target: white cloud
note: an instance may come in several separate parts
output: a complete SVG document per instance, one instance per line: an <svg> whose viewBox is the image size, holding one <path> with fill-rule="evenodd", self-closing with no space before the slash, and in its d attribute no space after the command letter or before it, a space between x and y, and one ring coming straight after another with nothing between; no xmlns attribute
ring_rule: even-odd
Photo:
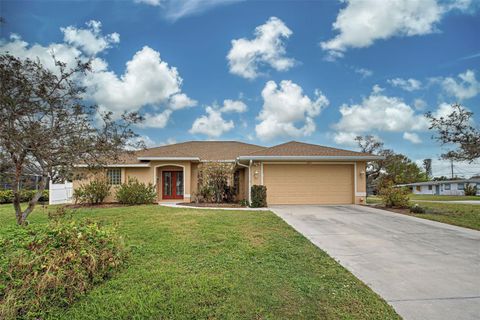
<svg viewBox="0 0 480 320"><path fill-rule="evenodd" d="M197 105L197 101L190 98L185 94L183 93L179 93L170 97L170 101L169 105L172 110L177 110L189 107L192 107Z"/></svg>
<svg viewBox="0 0 480 320"><path fill-rule="evenodd" d="M335 143L352 147L357 146L358 146L358 144L355 140L356 136L358 136L358 134L354 132L336 132L333 136Z"/></svg>
<svg viewBox="0 0 480 320"><path fill-rule="evenodd" d="M144 127L159 128L163 128L167 125L169 120L172 113L172 110L167 109L162 112L155 114L146 113L144 116L145 120L145 121L140 124L139 126Z"/></svg>
<svg viewBox="0 0 480 320"><path fill-rule="evenodd" d="M418 98L414 100L414 105L415 109L420 110L424 110L427 105L427 103L422 99Z"/></svg>
<svg viewBox="0 0 480 320"><path fill-rule="evenodd" d="M231 4L244 0L134 0L134 2L139 3L150 5L158 7L161 7L167 19L174 21L184 17L199 14L213 8L218 6Z"/></svg>
<svg viewBox="0 0 480 320"><path fill-rule="evenodd" d="M65 62L69 67L75 66L77 59L84 61L92 59L92 72L87 73L83 83L86 87L85 98L99 105L101 111L112 111L116 117L125 112L141 111L144 106L150 105L157 109L163 107L164 111L157 114L147 114L148 118L145 125L151 127L164 127L173 111L198 104L181 91L182 79L176 69L161 59L160 53L146 46L137 52L130 61L126 62L126 68L123 74L119 75L108 69L108 62L95 55L103 52L113 44L119 42L119 35L115 33L105 36L101 35L101 22L92 20L87 23L87 29L78 29L71 27L61 28L65 36L65 43L53 43L46 46L38 44L30 45L15 34L10 36L10 41L0 41L0 52L7 52L20 58L39 59L44 66L55 72L59 72L52 58L53 53L57 60Z"/></svg>
<svg viewBox="0 0 480 320"><path fill-rule="evenodd" d="M408 0L391 0L387 1L369 0L345 0L346 7L341 9L332 28L339 33L332 39L321 43L322 49L327 51L330 59L341 57L348 48L361 48L370 46L376 41L382 39L388 39L395 36L412 36L429 34L437 31L436 26L446 12L453 9L466 10L470 7L471 0L450 1L446 3L436 0L422 0L418 1Z"/></svg>
<svg viewBox="0 0 480 320"><path fill-rule="evenodd" d="M134 0L135 3L141 3L154 6L159 6L165 1L161 0Z"/></svg>
<svg viewBox="0 0 480 320"><path fill-rule="evenodd" d="M422 83L418 80L411 78L407 79L397 78L393 78L395 79L390 79L386 81L392 85L392 86L401 88L401 89L412 92L413 91L418 90L422 88Z"/></svg>
<svg viewBox="0 0 480 320"><path fill-rule="evenodd" d="M64 41L69 44L80 49L88 55L95 55L103 51L108 48L113 44L120 42L120 37L118 33L114 33L104 36L101 33L101 27L102 25L100 21L91 20L86 23L88 29L77 28L73 26L69 26L65 28L60 28L64 35Z"/></svg>
<svg viewBox="0 0 480 320"><path fill-rule="evenodd" d="M404 132L403 137L404 139L409 141L413 143L414 144L418 144L422 143L422 141L418 135L419 134L408 132Z"/></svg>
<svg viewBox="0 0 480 320"><path fill-rule="evenodd" d="M383 95L381 90L374 88L371 95L363 99L362 103L349 105L345 104L340 107L341 119L333 126L336 130L334 137L335 142L341 144L351 144L354 137L363 134L377 131L396 132L400 132L423 131L428 129L428 121L422 114L416 113L414 109L408 105L401 99L397 97L391 97ZM413 137L410 133L404 136Z"/></svg>
<svg viewBox="0 0 480 320"><path fill-rule="evenodd" d="M256 133L259 138L263 140L270 140L276 137L288 136L293 137L298 137L311 135L315 130L314 117L318 116L323 108L329 104L328 100L320 91L316 90L314 100L303 94L303 90L299 85L287 80L282 80L279 87L274 81L268 81L262 91L262 97L264 101L263 106L258 118L261 122L256 125Z"/></svg>
<svg viewBox="0 0 480 320"><path fill-rule="evenodd" d="M365 68L354 68L354 71L359 74L364 78L365 78L369 77L373 75L373 71Z"/></svg>
<svg viewBox="0 0 480 320"><path fill-rule="evenodd" d="M239 100L235 100L225 99L224 102L223 107L219 110L222 112L231 112L242 113L247 111L247 105L243 102Z"/></svg>
<svg viewBox="0 0 480 320"><path fill-rule="evenodd" d="M131 60L126 63L126 68L124 74L119 77L112 71L107 71L94 73L87 77L87 92L94 101L98 103L101 107L111 111L118 115L125 111L138 111L142 106L149 105L159 106L171 102L172 109L178 109L190 105L194 105L193 101L181 93L181 88L182 80L178 73L176 68L170 66L160 58L160 53L147 46L145 46L133 56Z"/></svg>
<svg viewBox="0 0 480 320"><path fill-rule="evenodd" d="M442 79L437 78L435 81L440 81L443 88L446 93L459 99L460 100L468 99L474 97L480 93L480 82L476 78L474 70L467 70L463 73L458 74L458 80L451 77L449 77Z"/></svg>
<svg viewBox="0 0 480 320"><path fill-rule="evenodd" d="M248 79L255 79L259 74L258 70L260 66L267 65L278 71L285 71L293 67L295 63L294 59L285 56L286 52L283 40L287 39L291 36L292 32L281 20L275 17L271 17L265 24L256 27L255 32L255 38L251 40L243 38L232 40L232 47L227 56L230 72Z"/></svg>
<svg viewBox="0 0 480 320"><path fill-rule="evenodd" d="M202 134L206 135L210 138L215 138L220 136L224 133L229 131L234 128L234 124L232 120L228 121L224 120L220 111L209 106L206 109L207 115L203 115L195 120L189 132L193 134Z"/></svg>

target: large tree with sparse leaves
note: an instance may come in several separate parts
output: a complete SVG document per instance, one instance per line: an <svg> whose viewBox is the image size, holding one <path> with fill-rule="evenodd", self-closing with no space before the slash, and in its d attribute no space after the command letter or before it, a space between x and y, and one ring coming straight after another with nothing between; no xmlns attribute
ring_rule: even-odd
<svg viewBox="0 0 480 320"><path fill-rule="evenodd" d="M101 113L96 106L86 106L83 101L85 90L81 85L81 78L90 71L90 63L78 61L74 67L68 67L65 63L56 61L57 70L48 70L38 60L20 59L7 53L0 55L0 155L1 167L11 171L14 197L13 205L15 209L17 224L24 225L46 187L48 179L54 175L68 175L76 164L82 163L91 166L97 166L107 161L115 161L123 152L131 140L137 136L130 127L143 119L136 113L126 113L115 119L111 113ZM20 200L20 183L22 176L27 172L40 176L38 191L26 208L22 210Z"/></svg>
<svg viewBox="0 0 480 320"><path fill-rule="evenodd" d="M425 115L430 121L430 130L436 131L434 138L445 145L453 145L457 147L441 155L443 159L447 159L472 162L480 158L480 130L474 125L473 116L473 112L467 110L459 104L452 105L452 112L445 116L436 117L430 112Z"/></svg>

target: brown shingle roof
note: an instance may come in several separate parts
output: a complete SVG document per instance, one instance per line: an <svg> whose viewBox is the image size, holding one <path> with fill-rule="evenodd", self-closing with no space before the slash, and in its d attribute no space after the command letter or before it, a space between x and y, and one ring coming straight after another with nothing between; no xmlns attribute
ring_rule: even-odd
<svg viewBox="0 0 480 320"><path fill-rule="evenodd" d="M247 155L241 155L244 156L300 156L298 157L307 156L337 156L339 157L344 156L348 157L353 156L372 156L371 154L340 149L318 145L294 141L289 142L285 143L261 150L253 152Z"/></svg>
<svg viewBox="0 0 480 320"><path fill-rule="evenodd" d="M258 157L265 156L269 157L282 156L292 157L315 156L352 157L361 156L373 156L370 154L352 151L293 141L267 148L261 146L234 141L189 141L186 142L151 148L124 155L116 164L136 164L143 163L136 158L141 157L154 157L177 158L198 158L201 160L210 160L214 161L229 160L236 160L238 156L245 157Z"/></svg>
<svg viewBox="0 0 480 320"><path fill-rule="evenodd" d="M234 141L190 141L186 142L151 148L137 152L136 157L197 157L201 160L234 160L239 156L249 154L253 152L259 151L266 148L261 146Z"/></svg>

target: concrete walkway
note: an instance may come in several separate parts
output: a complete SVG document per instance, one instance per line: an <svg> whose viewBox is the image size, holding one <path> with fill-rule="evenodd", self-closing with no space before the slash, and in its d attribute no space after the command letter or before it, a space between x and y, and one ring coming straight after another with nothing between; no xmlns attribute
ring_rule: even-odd
<svg viewBox="0 0 480 320"><path fill-rule="evenodd" d="M480 319L480 232L463 228L362 206L300 206L275 206L271 208L275 213L335 259L384 298L405 319Z"/></svg>

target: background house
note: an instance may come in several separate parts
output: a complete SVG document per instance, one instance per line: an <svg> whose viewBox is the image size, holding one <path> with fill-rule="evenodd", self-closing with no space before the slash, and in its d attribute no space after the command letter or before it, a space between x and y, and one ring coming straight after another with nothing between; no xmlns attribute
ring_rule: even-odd
<svg viewBox="0 0 480 320"><path fill-rule="evenodd" d="M464 195L464 188L468 185L477 185L477 195L480 195L480 178L476 178L474 179L445 180L443 181L434 181L422 182L397 185L400 187L409 187L414 194L442 195Z"/></svg>

